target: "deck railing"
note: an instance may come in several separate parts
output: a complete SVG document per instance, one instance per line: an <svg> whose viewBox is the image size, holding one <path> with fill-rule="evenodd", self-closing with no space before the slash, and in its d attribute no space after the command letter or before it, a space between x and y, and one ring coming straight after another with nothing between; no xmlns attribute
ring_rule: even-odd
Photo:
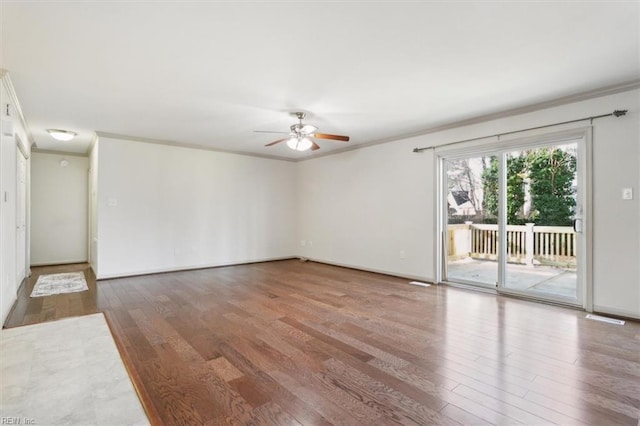
<svg viewBox="0 0 640 426"><path fill-rule="evenodd" d="M576 235L572 227L554 226L538 226L531 223L524 225L508 225L506 229L507 233L507 262L532 265L535 263L539 263L571 267L576 265ZM498 256L498 225L468 223L448 226L448 255L451 260L455 260L467 257L477 259L496 260Z"/></svg>

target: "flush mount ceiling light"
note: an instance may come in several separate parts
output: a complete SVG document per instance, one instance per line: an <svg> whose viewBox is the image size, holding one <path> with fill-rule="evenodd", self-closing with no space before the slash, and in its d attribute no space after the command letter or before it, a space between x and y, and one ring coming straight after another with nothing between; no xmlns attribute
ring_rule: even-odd
<svg viewBox="0 0 640 426"><path fill-rule="evenodd" d="M47 132L55 139L61 141L69 141L73 139L77 134L77 133L72 131L59 129L47 129Z"/></svg>

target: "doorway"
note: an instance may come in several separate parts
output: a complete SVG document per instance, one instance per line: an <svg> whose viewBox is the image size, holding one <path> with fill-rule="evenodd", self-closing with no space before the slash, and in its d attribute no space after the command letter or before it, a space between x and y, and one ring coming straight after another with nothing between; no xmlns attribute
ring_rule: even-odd
<svg viewBox="0 0 640 426"><path fill-rule="evenodd" d="M450 283L495 289L499 292L579 306L588 307L587 263L588 213L585 208L589 190L586 179L589 155L588 148L589 133L586 129L572 132L531 139L507 141L473 148L444 151L438 155L441 181L442 185L439 198L442 247L441 266L441 280Z"/></svg>

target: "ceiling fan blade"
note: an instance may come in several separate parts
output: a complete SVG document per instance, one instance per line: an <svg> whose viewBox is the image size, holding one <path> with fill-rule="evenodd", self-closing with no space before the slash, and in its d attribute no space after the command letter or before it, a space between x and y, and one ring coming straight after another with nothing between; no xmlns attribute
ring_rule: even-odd
<svg viewBox="0 0 640 426"><path fill-rule="evenodd" d="M313 151L320 149L320 146L316 143L312 141L312 147L309 149Z"/></svg>
<svg viewBox="0 0 640 426"><path fill-rule="evenodd" d="M259 131L254 131L252 132L261 133L272 133L283 134L287 134L290 132L273 131L263 131L257 130Z"/></svg>
<svg viewBox="0 0 640 426"><path fill-rule="evenodd" d="M265 145L267 147L272 146L285 141L289 139L290 138L282 138L284 139L280 139Z"/></svg>
<svg viewBox="0 0 640 426"><path fill-rule="evenodd" d="M314 133L316 134L310 135L315 138L326 139L348 142L350 138L347 136L336 135L319 133Z"/></svg>

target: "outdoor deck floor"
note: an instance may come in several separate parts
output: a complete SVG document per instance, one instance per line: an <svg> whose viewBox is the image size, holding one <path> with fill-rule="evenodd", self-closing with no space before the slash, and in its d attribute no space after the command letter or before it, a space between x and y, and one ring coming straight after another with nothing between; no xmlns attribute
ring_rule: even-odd
<svg viewBox="0 0 640 426"><path fill-rule="evenodd" d="M527 291L568 298L576 298L576 291L577 275L575 270L538 265L531 267L525 265L507 264L506 279L508 289ZM497 283L498 263L494 261L467 259L455 261L448 264L448 277L453 280L458 279L493 284Z"/></svg>

